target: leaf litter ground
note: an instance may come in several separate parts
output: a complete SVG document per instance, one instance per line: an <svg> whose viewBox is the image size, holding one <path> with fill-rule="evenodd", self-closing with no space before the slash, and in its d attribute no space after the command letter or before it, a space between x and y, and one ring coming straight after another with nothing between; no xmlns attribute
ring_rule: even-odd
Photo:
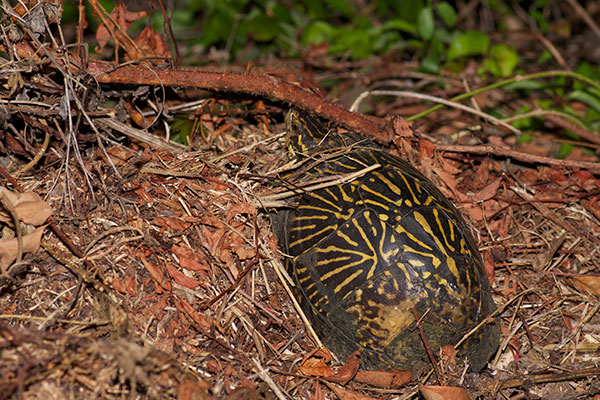
<svg viewBox="0 0 600 400"><path fill-rule="evenodd" d="M363 382L352 380L342 387L355 360L337 360L320 353L294 307L276 271L281 260L262 199L280 189L276 176L287 164L282 108L256 100L239 102L223 97L206 101L193 117L201 129L189 152L178 146L158 146L154 140L125 139L122 135L135 127L102 120L101 148L89 126L82 123L76 146L68 146L59 129L47 129L55 141L43 159L13 181L3 177L7 190L37 193L54 213L36 251L26 252L21 262L4 265L0 289L2 397L101 398L319 398L336 395L341 398L418 398L416 383L431 369L427 364L413 371L413 382L391 389L392 377L384 377L384 389L376 386L382 375ZM499 149L514 146L514 137L488 125L476 131L477 121L459 111L441 111L420 121L415 131L397 137L388 150L408 158L449 196L463 212L476 235L494 291L495 302L501 307L502 343L488 370L480 375L464 374L463 364L446 348L442 354L441 371L449 385L466 387L472 396L507 398L534 397L586 398L598 394L599 259L600 181L586 170L518 162L509 157L438 151L446 143L476 145L487 140ZM16 103L6 122L16 130L3 132L3 168L15 172L42 146L26 136L11 133L30 126L42 130L30 110ZM412 102L370 103L376 115L411 114L424 108ZM548 155L548 135L541 129L539 138L520 151ZM107 99L119 95L132 99L136 92L102 93ZM575 152L570 157L581 161L590 156ZM44 114L47 121L55 121L57 114ZM38 93L37 98L50 100L48 93ZM10 228L10 212L2 225ZM79 254L64 245L70 241ZM79 154L67 156L76 147Z"/></svg>

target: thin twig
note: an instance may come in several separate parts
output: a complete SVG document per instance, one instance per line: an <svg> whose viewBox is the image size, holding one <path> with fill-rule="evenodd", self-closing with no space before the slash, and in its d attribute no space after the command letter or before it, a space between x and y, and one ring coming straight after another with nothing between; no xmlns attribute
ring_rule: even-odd
<svg viewBox="0 0 600 400"><path fill-rule="evenodd" d="M517 75L508 79L502 80L475 90L461 94L450 99L450 101L459 101L476 95L494 89L514 83L531 80L559 77L566 77L581 81L600 90L600 83L580 74L571 71L555 70L547 71L523 75ZM407 123L423 117L442 108L442 105L436 105L422 112L406 118Z"/></svg>
<svg viewBox="0 0 600 400"><path fill-rule="evenodd" d="M407 91L381 90L373 90L371 91L365 91L358 96L350 108L353 111L359 108L357 107L363 99L371 95L381 95L416 98L446 105L450 107L459 109L481 117L487 120L502 126L508 129L519 136L521 131L495 117L471 107L449 100L434 96Z"/></svg>
<svg viewBox="0 0 600 400"><path fill-rule="evenodd" d="M600 28L596 22L592 19L587 11L575 0L567 0L575 10L582 18L584 21L596 35L600 38Z"/></svg>
<svg viewBox="0 0 600 400"><path fill-rule="evenodd" d="M296 188L279 193L269 195L261 196L257 199L263 204L295 196L299 194L313 191L333 186L342 185L360 177L382 166L379 164L373 164L373 165L352 173L333 177L332 179L322 183L314 184L314 181L306 182Z"/></svg>
<svg viewBox="0 0 600 400"><path fill-rule="evenodd" d="M415 309L411 309L420 337L426 351L428 357L432 365L438 380L439 385L444 386L445 384L445 380L441 372L438 364L429 345L425 332L422 326L421 321L424 316L420 317Z"/></svg>
<svg viewBox="0 0 600 400"><path fill-rule="evenodd" d="M260 377L273 391L279 400L287 400L288 398L281 390L273 380L268 374L266 369L264 369L258 360L254 358L251 359L258 371L257 372Z"/></svg>
<svg viewBox="0 0 600 400"><path fill-rule="evenodd" d="M580 332L583 327L592 317L596 315L596 314L600 309L600 301L597 301L593 308L584 316L583 316L579 322L569 335L562 340L554 349L554 351L558 351L561 349Z"/></svg>
<svg viewBox="0 0 600 400"><path fill-rule="evenodd" d="M600 174L600 163L596 162L561 160L549 157L539 156L525 153L506 148L502 148L490 145L466 146L468 145L450 145L436 144L436 151L446 151L450 152L489 155L501 156L506 157L520 161L530 163L536 163L559 167L575 169L585 169L594 174Z"/></svg>

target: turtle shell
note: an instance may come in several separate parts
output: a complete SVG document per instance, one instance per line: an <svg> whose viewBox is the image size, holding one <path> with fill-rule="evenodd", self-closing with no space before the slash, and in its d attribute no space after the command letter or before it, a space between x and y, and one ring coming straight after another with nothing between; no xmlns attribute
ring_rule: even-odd
<svg viewBox="0 0 600 400"><path fill-rule="evenodd" d="M495 310L490 287L479 252L470 231L457 209L426 177L405 161L381 150L373 143L351 133L341 135L326 130L319 121L300 111L292 111L288 117L289 147L294 157L305 160L303 167L285 178L297 186L302 182L332 176L344 176L362 171L368 171L355 179L301 192L290 208L278 212L273 219L275 232L283 251L289 255L284 264L296 283L295 294L321 340L339 356L345 357L358 349L361 353L361 366L366 369L407 368L426 357L424 345L417 328L418 319L429 347L435 352L444 345L455 344L468 332ZM499 345L499 325L493 323L485 325L458 348L475 370L481 370Z"/></svg>

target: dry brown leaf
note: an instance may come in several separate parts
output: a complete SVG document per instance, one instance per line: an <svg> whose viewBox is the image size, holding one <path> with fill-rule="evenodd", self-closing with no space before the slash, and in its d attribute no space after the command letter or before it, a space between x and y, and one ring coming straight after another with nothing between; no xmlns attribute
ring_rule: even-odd
<svg viewBox="0 0 600 400"><path fill-rule="evenodd" d="M313 396L311 396L311 400L326 400L318 380L315 380L314 383L315 391Z"/></svg>
<svg viewBox="0 0 600 400"><path fill-rule="evenodd" d="M327 364L331 361L331 355L328 350L324 349L317 349L307 355L300 365L299 369L303 374L311 376L326 377L330 377L334 375L333 369Z"/></svg>
<svg viewBox="0 0 600 400"><path fill-rule="evenodd" d="M145 57L162 57L166 58L170 57L169 48L164 42L162 37L148 24L134 40L137 46Z"/></svg>
<svg viewBox="0 0 600 400"><path fill-rule="evenodd" d="M19 220L27 224L38 226L44 224L53 213L51 207L36 193L32 192L18 193L14 193L4 188L0 188L1 195L5 196L7 200L14 208ZM12 221L12 216L5 213L0 213L0 220L5 222Z"/></svg>
<svg viewBox="0 0 600 400"><path fill-rule="evenodd" d="M197 271L201 270L208 271L209 268L198 253L194 253L189 247L173 245L170 251L178 257L180 267L187 270Z"/></svg>
<svg viewBox="0 0 600 400"><path fill-rule="evenodd" d="M180 305L182 307L184 312L195 322L204 329L207 329L211 327L210 321L204 316L195 310L188 302L181 298L177 298L175 302L176 308L180 309Z"/></svg>
<svg viewBox="0 0 600 400"><path fill-rule="evenodd" d="M159 287L166 289L168 291L172 291L172 286L170 281L166 280L164 275L161 270L157 266L152 263L148 261L143 254L138 255L140 259Z"/></svg>
<svg viewBox="0 0 600 400"><path fill-rule="evenodd" d="M256 249L244 247L242 246L237 246L234 250L234 251L240 260L245 260L250 259L256 256Z"/></svg>
<svg viewBox="0 0 600 400"><path fill-rule="evenodd" d="M439 156L439 152L437 155L436 153L436 160L439 160L439 162L443 170L448 173L453 175L457 175L461 174L462 170L458 167L458 163L456 161L452 160Z"/></svg>
<svg viewBox="0 0 600 400"><path fill-rule="evenodd" d="M394 134L402 138L414 138L414 133L410 123L408 123L405 119L395 115L392 119L392 125Z"/></svg>
<svg viewBox="0 0 600 400"><path fill-rule="evenodd" d="M500 185L502 178L498 178L493 181L485 187L480 191L471 197L471 201L475 203L475 202L479 202L488 200L494 197Z"/></svg>
<svg viewBox="0 0 600 400"><path fill-rule="evenodd" d="M4 240L0 240L0 268L4 274L10 265L17 259L18 251L18 241L17 237L12 239ZM41 226L31 233L27 235L22 236L22 253L35 253L39 248L42 234L46 226Z"/></svg>
<svg viewBox="0 0 600 400"><path fill-rule="evenodd" d="M168 273L174 281L176 283L184 287L188 288L193 289L199 286L200 282L193 278L187 276L176 268L172 266L168 263L165 264Z"/></svg>
<svg viewBox="0 0 600 400"><path fill-rule="evenodd" d="M575 286L580 290L596 296L600 296L600 276L579 276L581 277L576 277L572 279Z"/></svg>
<svg viewBox="0 0 600 400"><path fill-rule="evenodd" d="M573 173L571 177L578 185L588 192L592 192L597 189L599 185L598 182L590 172L586 170L581 169Z"/></svg>
<svg viewBox="0 0 600 400"><path fill-rule="evenodd" d="M157 217L151 222L154 224L161 227L168 227L176 231L182 231L187 229L191 226L191 222L185 221L184 218L172 217Z"/></svg>
<svg viewBox="0 0 600 400"><path fill-rule="evenodd" d="M475 167L474 176L468 181L469 189L477 188L482 187L489 182L490 168L490 162L488 158L484 158L479 166Z"/></svg>
<svg viewBox="0 0 600 400"><path fill-rule="evenodd" d="M439 386L428 386L419 384L419 388L422 394L426 400L472 400L472 399L468 392L464 389L459 387Z"/></svg>
<svg viewBox="0 0 600 400"><path fill-rule="evenodd" d="M356 374L358 370L360 362L359 356L360 352L356 351L348 357L346 363L342 367L338 368L337 372L332 376L326 378L327 380L338 383L344 385L353 378Z"/></svg>
<svg viewBox="0 0 600 400"><path fill-rule="evenodd" d="M132 121L138 126L145 129L149 126L148 120L145 118L143 114L134 107L128 102L124 103L124 107Z"/></svg>
<svg viewBox="0 0 600 400"><path fill-rule="evenodd" d="M445 366L457 364L456 363L456 356L458 352L453 345L446 345L442 347L441 352L443 361Z"/></svg>
<svg viewBox="0 0 600 400"><path fill-rule="evenodd" d="M201 400L214 399L210 394L211 384L199 379L189 380L191 379L187 379L177 385L177 400Z"/></svg>
<svg viewBox="0 0 600 400"><path fill-rule="evenodd" d="M113 35L116 37L120 45L124 46L126 51L131 54L138 54L131 46L129 42L126 38L126 32L133 22L139 19L146 17L147 13L146 11L134 12L128 11L124 3L117 3L110 14L110 19L105 18L103 22L98 28L96 34L96 39L99 45L96 49L97 52L101 52Z"/></svg>
<svg viewBox="0 0 600 400"><path fill-rule="evenodd" d="M427 140L420 140L419 143L419 155L420 159L427 158L431 158L434 153L435 153L435 149L436 147L434 143Z"/></svg>
<svg viewBox="0 0 600 400"><path fill-rule="evenodd" d="M586 209L592 212L596 218L600 219L600 204L598 204L598 197L594 197L588 200L584 198L581 202L581 203L585 209Z"/></svg>
<svg viewBox="0 0 600 400"><path fill-rule="evenodd" d="M365 395L352 391L343 388L328 382L324 382L338 397L341 400L376 400L375 398Z"/></svg>
<svg viewBox="0 0 600 400"><path fill-rule="evenodd" d="M412 375L410 371L396 370L392 370L388 371L360 371L355 375L354 381L363 383L382 388L397 388L402 386L411 381Z"/></svg>
<svg viewBox="0 0 600 400"><path fill-rule="evenodd" d="M247 202L239 202L230 207L227 213L226 220L229 224L233 218L237 215L241 214L256 215L257 211L256 207Z"/></svg>
<svg viewBox="0 0 600 400"><path fill-rule="evenodd" d="M496 265L495 260L492 253L489 251L487 251L482 254L484 261L484 269L491 285L493 285L495 278L495 271ZM454 348L453 345L452 348Z"/></svg>
<svg viewBox="0 0 600 400"><path fill-rule="evenodd" d="M445 187L443 186L440 187L442 191L446 191L447 193L446 187L453 193L460 193L456 188L456 177L453 175L443 170L438 168L439 169L435 169L435 172L445 184Z"/></svg>

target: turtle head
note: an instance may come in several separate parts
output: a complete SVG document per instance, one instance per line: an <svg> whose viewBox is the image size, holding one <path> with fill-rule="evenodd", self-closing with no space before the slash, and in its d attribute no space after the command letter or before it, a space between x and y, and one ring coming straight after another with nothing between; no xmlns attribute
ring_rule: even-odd
<svg viewBox="0 0 600 400"><path fill-rule="evenodd" d="M306 112L296 109L291 109L286 116L286 126L288 146L288 150L290 158L294 158L302 154L306 155L311 153L315 147L319 146L326 138L328 131L324 125L317 119Z"/></svg>

